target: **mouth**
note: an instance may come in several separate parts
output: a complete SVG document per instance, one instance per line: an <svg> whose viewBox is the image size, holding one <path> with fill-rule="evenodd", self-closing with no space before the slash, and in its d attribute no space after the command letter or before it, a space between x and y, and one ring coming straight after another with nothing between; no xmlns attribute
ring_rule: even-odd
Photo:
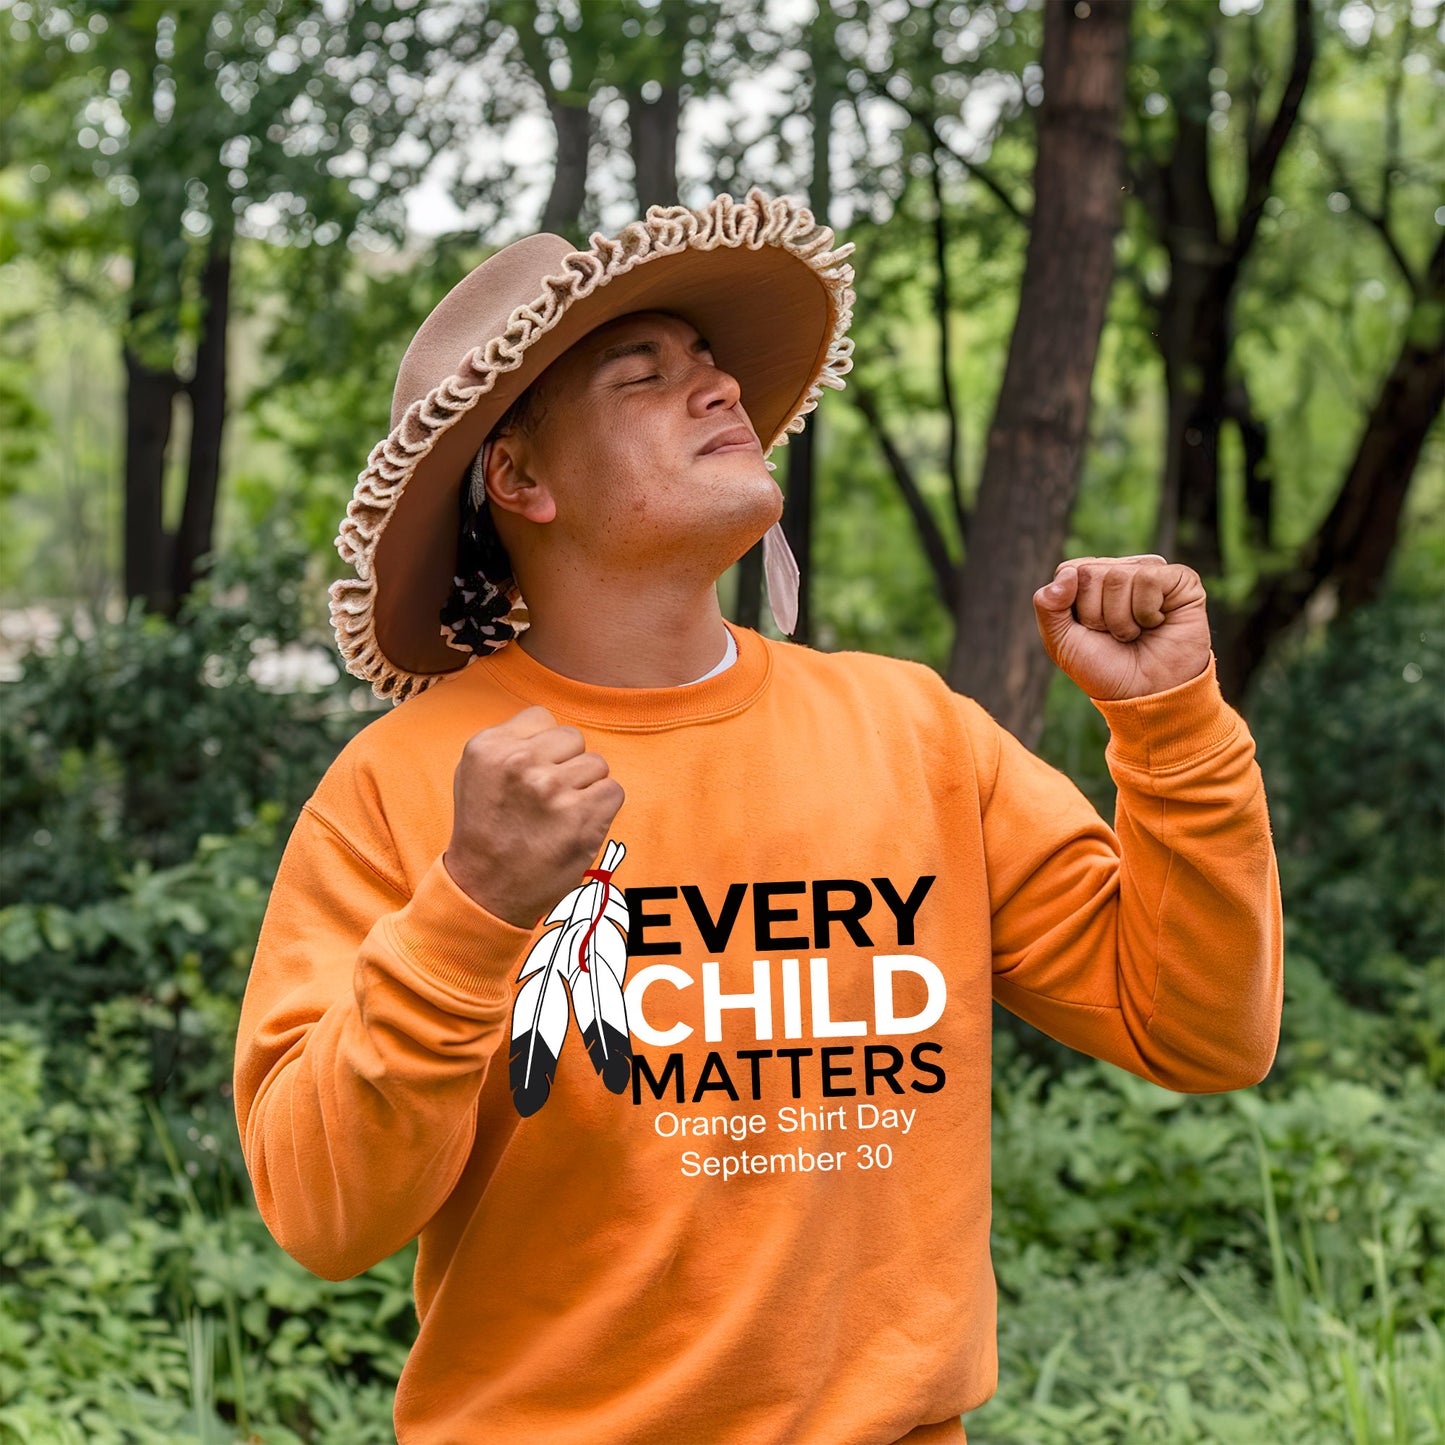
<svg viewBox="0 0 1445 1445"><path fill-rule="evenodd" d="M716 455L730 452L753 451L761 451L760 444L756 436L749 428L742 426L734 426L719 433L710 439L698 452L698 456Z"/></svg>

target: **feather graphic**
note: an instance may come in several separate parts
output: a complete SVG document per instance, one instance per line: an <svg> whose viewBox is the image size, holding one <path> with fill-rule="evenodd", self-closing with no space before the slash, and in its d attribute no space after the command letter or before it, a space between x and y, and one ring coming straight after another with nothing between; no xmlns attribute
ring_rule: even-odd
<svg viewBox="0 0 1445 1445"><path fill-rule="evenodd" d="M622 985L627 963L625 932L628 920L625 900L611 887L610 878L625 856L625 846L610 841L599 869L582 892L574 917L589 920L575 951L568 949L566 966L574 1013L592 1064L606 1087L613 1093L624 1093L631 1079L632 1061L631 1043Z"/></svg>
<svg viewBox="0 0 1445 1445"><path fill-rule="evenodd" d="M632 1051L622 986L627 964L626 939L629 915L625 897L611 885L612 874L625 856L625 846L609 840L600 868L588 871L588 881L559 900L543 921L549 926L532 947L517 976L522 983L514 1003L511 1034L510 1083L516 1108L523 1118L537 1112L549 1097L567 1030L569 1011L575 1014L589 1057L607 1089L621 1094L630 1082Z"/></svg>
<svg viewBox="0 0 1445 1445"><path fill-rule="evenodd" d="M570 929L564 927L543 934L528 954L517 977L525 980L514 1002L511 1033L510 1083L516 1108L522 1117L528 1117L542 1107L549 1095L568 1025L569 1011L561 946Z"/></svg>

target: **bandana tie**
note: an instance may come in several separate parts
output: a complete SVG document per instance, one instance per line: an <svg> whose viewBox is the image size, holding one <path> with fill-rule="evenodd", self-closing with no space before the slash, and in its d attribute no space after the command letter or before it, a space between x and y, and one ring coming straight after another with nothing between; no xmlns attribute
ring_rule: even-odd
<svg viewBox="0 0 1445 1445"><path fill-rule="evenodd" d="M483 488L478 483L487 448L480 450L461 489L457 565L449 595L439 615L442 633L451 648L481 656L494 651L513 640L526 626L507 620L519 600L511 573L511 564L490 515Z"/></svg>

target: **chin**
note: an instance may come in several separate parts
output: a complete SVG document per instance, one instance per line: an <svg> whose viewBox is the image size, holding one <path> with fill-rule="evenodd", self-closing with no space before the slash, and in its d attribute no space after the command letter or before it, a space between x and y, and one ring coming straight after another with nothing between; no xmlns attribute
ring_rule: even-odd
<svg viewBox="0 0 1445 1445"><path fill-rule="evenodd" d="M782 516L784 500L778 485L759 459L755 459L756 471L740 469L729 476L709 478L687 503L685 511L675 511L666 529L673 533L670 543L662 544L675 560L682 554L691 554L703 568L718 577L751 549Z"/></svg>
<svg viewBox="0 0 1445 1445"><path fill-rule="evenodd" d="M764 470L756 484L741 488L730 498L735 504L731 520L736 524L740 556L763 537L768 530L781 519L784 508L784 498L771 473Z"/></svg>

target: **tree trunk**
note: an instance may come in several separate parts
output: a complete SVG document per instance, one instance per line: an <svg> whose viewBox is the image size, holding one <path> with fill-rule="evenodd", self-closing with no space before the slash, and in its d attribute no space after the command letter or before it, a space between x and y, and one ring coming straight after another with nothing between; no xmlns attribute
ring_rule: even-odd
<svg viewBox="0 0 1445 1445"><path fill-rule="evenodd" d="M544 211L541 226L542 231L556 234L580 244L580 219L585 197L591 134L591 117L587 104L576 105L550 95L548 103L557 138L556 163L552 185Z"/></svg>
<svg viewBox="0 0 1445 1445"><path fill-rule="evenodd" d="M805 645L812 642L812 543L814 508L815 448L819 414L810 412L804 431L789 438L785 453L787 461L787 489L783 525L784 532L798 565L800 574L797 623L793 635L794 640Z"/></svg>
<svg viewBox="0 0 1445 1445"><path fill-rule="evenodd" d="M1245 198L1225 235L1211 185L1209 121L1213 86L1209 78L1217 59L1217 34L1211 27L1205 44L1175 88L1176 136L1168 161L1160 168L1144 154L1139 168L1142 192L1170 259L1169 290L1156 302L1168 397L1165 465L1153 549L1211 579L1224 571L1219 506L1219 444L1222 422L1232 415L1239 425L1246 458L1246 503L1252 532L1257 538L1272 506L1262 430L1236 405L1238 388L1230 386L1234 299L1280 155L1293 130L1312 69L1314 51L1310 0L1294 0L1295 43L1290 72L1276 113L1264 133L1250 132Z"/></svg>
<svg viewBox="0 0 1445 1445"><path fill-rule="evenodd" d="M182 386L171 367L151 367L128 341L122 345L126 376L123 553L124 588L127 599L141 598L147 611L166 612L171 607L171 539L164 526L164 485L167 449L171 432L174 396ZM141 302L133 297L129 311L132 326L147 314Z"/></svg>
<svg viewBox="0 0 1445 1445"><path fill-rule="evenodd" d="M175 396L183 387L175 369L184 266L183 191L147 147L156 141L148 119L153 115L156 77L152 65L136 67L136 111L144 144L133 163L142 194L132 213L130 244L131 274L126 325L122 334L122 356L126 375L123 498L123 581L126 600L140 599L148 612L168 613L173 605L172 538L165 528L164 499L167 452L170 443Z"/></svg>
<svg viewBox="0 0 1445 1445"><path fill-rule="evenodd" d="M1044 98L1039 112L1034 218L1009 356L988 443L956 611L957 631L947 673L951 686L974 697L1028 746L1034 745L1041 729L1043 701L1054 666L1040 644L1031 598L1061 557L1087 433L1091 380L1113 276L1123 170L1120 127L1130 10L1127 0L1081 8L1060 0L1046 0L1043 44Z"/></svg>
<svg viewBox="0 0 1445 1445"><path fill-rule="evenodd" d="M813 541L816 506L815 484L821 414L816 410L808 416L806 430L790 439L787 449L787 506L784 518L784 529L800 570L797 628L793 636L799 643L813 643ZM811 177L808 194L809 206L817 222L827 226L832 202L830 154L832 112L840 91L835 33L837 21L830 7L822 6L817 20L809 27L808 42L812 80L810 107L811 131Z"/></svg>
<svg viewBox="0 0 1445 1445"><path fill-rule="evenodd" d="M226 348L229 314L231 261L229 237L218 237L214 231L201 277L202 317L194 373L187 389L191 401L192 423L186 493L182 516L175 540L173 566L173 596L176 604L189 593L199 573L198 560L211 550L220 470L221 446L226 413Z"/></svg>
<svg viewBox="0 0 1445 1445"><path fill-rule="evenodd" d="M761 626L761 599L763 580L763 562L762 545L760 541L749 549L738 564L737 593L734 609L734 620L741 626L756 630Z"/></svg>
<svg viewBox="0 0 1445 1445"><path fill-rule="evenodd" d="M1238 706L1270 644L1299 617L1320 588L1333 588L1340 616L1377 598L1397 541L1401 516L1425 437L1445 403L1445 335L1439 318L1445 303L1445 243L1436 243L1424 293L1418 300L1400 350L1372 408L1349 471L1331 509L1290 570L1261 578L1245 607L1221 615L1215 624L1215 645L1221 689Z"/></svg>
<svg viewBox="0 0 1445 1445"><path fill-rule="evenodd" d="M1161 233L1170 258L1170 285L1158 312L1168 400L1164 477L1157 517L1154 549L1210 578L1221 573L1218 497L1218 450L1230 345L1229 310L1235 270L1230 249L1219 240L1219 222L1209 176L1209 70L1214 62L1214 38L1211 32L1209 46L1174 95L1178 129L1162 192Z"/></svg>
<svg viewBox="0 0 1445 1445"><path fill-rule="evenodd" d="M648 102L637 92L628 94L629 124L629 150L634 164L638 202L642 211L653 205L672 205L678 201L677 167L676 155L680 116L681 95L679 85L663 86L657 100Z"/></svg>

